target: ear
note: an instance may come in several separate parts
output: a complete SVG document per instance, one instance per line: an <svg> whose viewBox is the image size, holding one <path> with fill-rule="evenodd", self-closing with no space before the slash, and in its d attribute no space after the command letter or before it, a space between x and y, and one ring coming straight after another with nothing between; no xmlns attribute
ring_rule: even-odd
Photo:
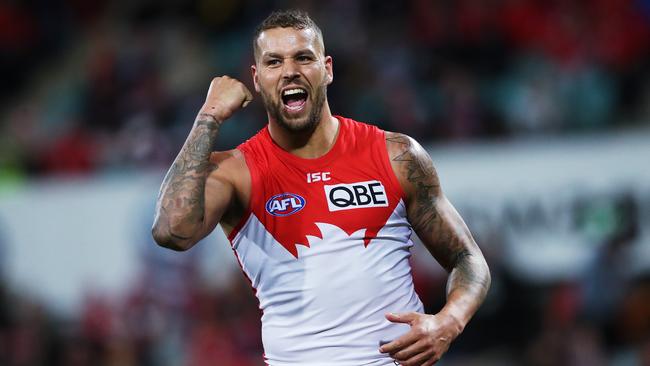
<svg viewBox="0 0 650 366"><path fill-rule="evenodd" d="M255 89L255 91L259 93L260 91L259 82L257 72L256 65L251 65L251 71Z"/></svg>
<svg viewBox="0 0 650 366"><path fill-rule="evenodd" d="M333 60L331 56L326 56L324 62L325 62L326 74L327 72L326 79L327 85L331 84L333 80Z"/></svg>

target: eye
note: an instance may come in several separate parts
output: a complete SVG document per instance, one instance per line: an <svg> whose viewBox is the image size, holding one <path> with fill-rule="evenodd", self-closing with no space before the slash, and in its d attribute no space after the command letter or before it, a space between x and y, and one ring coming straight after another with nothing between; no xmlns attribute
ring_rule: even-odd
<svg viewBox="0 0 650 366"><path fill-rule="evenodd" d="M300 55L296 57L296 60L301 63L308 63L312 61L313 61L313 57L312 57L308 55Z"/></svg>
<svg viewBox="0 0 650 366"><path fill-rule="evenodd" d="M277 59L270 59L265 62L267 66L273 67L275 66L279 66L281 64L281 60Z"/></svg>

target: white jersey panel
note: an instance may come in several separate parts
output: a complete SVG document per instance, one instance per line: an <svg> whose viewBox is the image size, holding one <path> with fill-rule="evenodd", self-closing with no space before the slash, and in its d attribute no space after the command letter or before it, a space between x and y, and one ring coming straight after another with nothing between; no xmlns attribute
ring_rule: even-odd
<svg viewBox="0 0 650 366"><path fill-rule="evenodd" d="M298 245L298 258L292 255L269 234L253 213L231 242L244 271L255 289L262 311L262 336L266 359L270 366L330 366L395 365L390 357L379 352L380 345L391 341L410 330L408 325L391 323L385 319L385 312L423 311L423 305L414 290L409 260L412 243L409 239L412 231L406 217L404 204L401 200L384 226L366 247L363 240L365 228L349 235L338 227L327 223L317 223L323 238L308 236L309 246Z"/></svg>

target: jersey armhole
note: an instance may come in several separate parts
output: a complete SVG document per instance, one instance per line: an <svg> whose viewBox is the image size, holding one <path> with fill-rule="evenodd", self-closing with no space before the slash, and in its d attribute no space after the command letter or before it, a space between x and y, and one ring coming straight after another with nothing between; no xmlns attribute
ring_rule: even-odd
<svg viewBox="0 0 650 366"><path fill-rule="evenodd" d="M250 161L250 157L244 149L237 148L241 153L244 157L246 168L248 169L251 179L250 193L249 200L247 204L243 214L240 220L234 227L230 233L227 237L231 244L237 235L248 220L252 212L253 203L256 199L255 195L255 191L254 187L256 187L259 179L257 172L252 161Z"/></svg>
<svg viewBox="0 0 650 366"><path fill-rule="evenodd" d="M405 192L399 181L399 180L392 166L389 153L386 144L386 132L380 129L381 139L379 148L382 154L382 159L380 159L388 177L390 178L391 184L396 192L399 196L405 206L407 202Z"/></svg>

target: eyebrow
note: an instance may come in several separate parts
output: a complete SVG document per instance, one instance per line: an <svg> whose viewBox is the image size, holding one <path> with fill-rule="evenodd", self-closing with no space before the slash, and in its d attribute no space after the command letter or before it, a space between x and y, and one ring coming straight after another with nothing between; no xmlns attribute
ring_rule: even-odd
<svg viewBox="0 0 650 366"><path fill-rule="evenodd" d="M315 54L312 50L308 49L301 49L297 51L291 56L293 57L301 55L308 54L315 55ZM281 54L273 52L268 52L270 53L265 53L261 56L263 57L270 58L285 58Z"/></svg>

